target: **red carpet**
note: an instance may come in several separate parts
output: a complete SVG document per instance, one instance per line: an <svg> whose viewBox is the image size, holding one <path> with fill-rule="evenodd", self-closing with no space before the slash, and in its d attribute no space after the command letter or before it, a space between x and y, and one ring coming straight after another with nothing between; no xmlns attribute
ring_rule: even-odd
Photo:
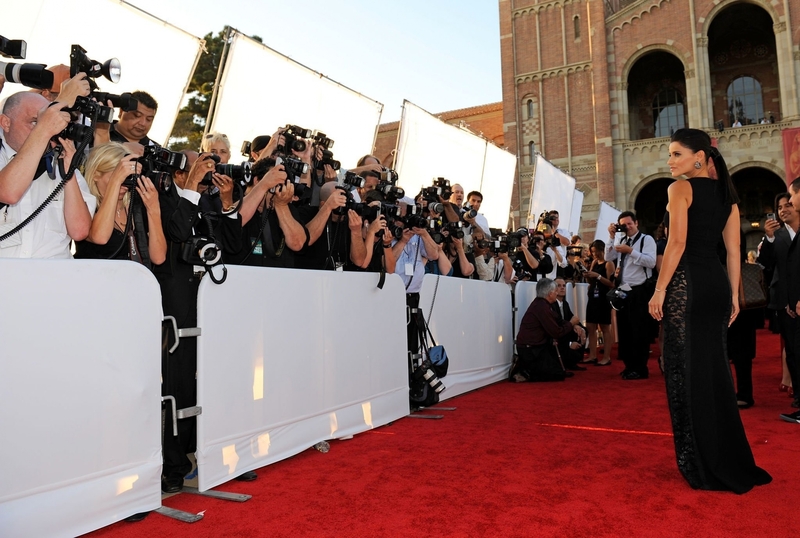
<svg viewBox="0 0 800 538"><path fill-rule="evenodd" d="M778 420L779 413L789 411L790 398L778 391L781 375L778 337L760 330L757 357L754 363L755 407L741 412L756 462L773 475L773 482L740 496L730 493L694 491L685 483L676 466L664 385L655 360L650 361L651 378L643 381L621 381L617 374L623 367L617 360L610 368L591 367L562 383L536 384L500 383L442 403L458 408L439 420L405 419L346 441L333 441L327 455L312 449L290 459L260 470L257 482L232 482L217 489L252 494L252 500L241 504L183 494L164 500L168 506L192 512L206 511L204 520L188 525L153 514L140 523L119 523L91 534L98 537L184 537L332 536L407 537L450 536L544 536L573 537L628 536L779 537L800 533L800 519L794 511L797 486L800 482L800 426Z"/></svg>

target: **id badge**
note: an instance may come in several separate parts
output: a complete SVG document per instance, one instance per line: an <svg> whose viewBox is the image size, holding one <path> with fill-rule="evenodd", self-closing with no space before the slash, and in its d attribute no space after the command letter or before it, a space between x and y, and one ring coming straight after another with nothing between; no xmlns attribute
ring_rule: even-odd
<svg viewBox="0 0 800 538"><path fill-rule="evenodd" d="M21 233L18 232L10 237L0 242L0 248L7 248L21 245L22 243ZM0 216L0 236L2 236L14 229L19 224L15 221L4 220L5 215Z"/></svg>
<svg viewBox="0 0 800 538"><path fill-rule="evenodd" d="M254 254L260 257L263 253L261 240L258 240L254 248L253 253ZM252 242L252 237L251 240Z"/></svg>
<svg viewBox="0 0 800 538"><path fill-rule="evenodd" d="M414 265L411 263L405 263L405 276L413 276L414 274Z"/></svg>

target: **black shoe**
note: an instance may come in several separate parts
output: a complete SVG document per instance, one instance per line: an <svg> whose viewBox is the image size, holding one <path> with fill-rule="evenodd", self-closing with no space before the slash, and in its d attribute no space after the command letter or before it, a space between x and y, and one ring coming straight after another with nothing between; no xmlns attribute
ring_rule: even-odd
<svg viewBox="0 0 800 538"><path fill-rule="evenodd" d="M751 401L741 400L737 400L737 406L741 409L747 409L753 406L755 402Z"/></svg>
<svg viewBox="0 0 800 538"><path fill-rule="evenodd" d="M800 408L800 400L796 399L791 403L791 407L794 408Z"/></svg>
<svg viewBox="0 0 800 538"><path fill-rule="evenodd" d="M619 374L621 377L625 378L625 376L632 372L626 368Z"/></svg>
<svg viewBox="0 0 800 538"><path fill-rule="evenodd" d="M251 471L248 471L234 478L238 481L248 482L256 480L258 476L255 472Z"/></svg>
<svg viewBox="0 0 800 538"><path fill-rule="evenodd" d="M576 371L586 371L587 369L588 368L584 367L578 365L573 365L575 366L570 366L566 367L567 370Z"/></svg>
<svg viewBox="0 0 800 538"><path fill-rule="evenodd" d="M780 416L781 419L785 421L793 423L800 424L800 411L797 411L797 412L782 414Z"/></svg>
<svg viewBox="0 0 800 538"><path fill-rule="evenodd" d="M129 522L138 522L143 520L144 519L148 516L150 512L143 512L141 513L137 513L130 516L124 519L124 521Z"/></svg>
<svg viewBox="0 0 800 538"><path fill-rule="evenodd" d="M631 371L621 377L625 380L635 380L646 379L650 376L647 374L641 374L635 371Z"/></svg>
<svg viewBox="0 0 800 538"><path fill-rule="evenodd" d="M161 482L161 486L162 492L167 493L176 493L181 491L183 486L183 478L162 478Z"/></svg>
<svg viewBox="0 0 800 538"><path fill-rule="evenodd" d="M574 376L574 372L570 371L565 371L565 378L569 378Z"/></svg>

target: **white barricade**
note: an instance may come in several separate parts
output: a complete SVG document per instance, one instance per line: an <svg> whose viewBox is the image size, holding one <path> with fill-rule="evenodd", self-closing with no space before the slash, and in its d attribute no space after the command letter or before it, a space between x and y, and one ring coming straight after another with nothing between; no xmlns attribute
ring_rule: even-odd
<svg viewBox="0 0 800 538"><path fill-rule="evenodd" d="M515 284L515 297L514 306L516 310L514 322L514 337L518 336L521 321L528 308L536 297L536 282L524 281L520 281Z"/></svg>
<svg viewBox="0 0 800 538"><path fill-rule="evenodd" d="M567 282L567 290L566 299L573 313L578 316L581 323L585 324L586 320L586 310L588 302L588 295L589 283L580 283L574 284L571 282Z"/></svg>
<svg viewBox="0 0 800 538"><path fill-rule="evenodd" d="M75 537L110 524L133 514L160 508L161 444L160 379L161 304L159 287L153 275L140 264L112 261L0 260L0 437L0 536L5 538L21 536Z"/></svg>
<svg viewBox="0 0 800 538"><path fill-rule="evenodd" d="M306 271L229 266L227 280L220 286L204 278L198 294L198 324L203 333L198 339L198 404L204 409L198 419L197 455L199 490L207 490L250 470L290 457L323 440L356 434L392 421L409 414L405 294L401 279L388 275L383 290L377 289L378 274Z"/></svg>
<svg viewBox="0 0 800 538"><path fill-rule="evenodd" d="M444 346L449 358L449 369L446 377L442 380L447 388L439 395L442 400L470 391L506 378L513 358L513 347L511 297L509 287L502 283L489 282L448 277L437 278L433 275L425 275L420 295L420 308L437 343ZM432 315L430 308L435 294Z"/></svg>

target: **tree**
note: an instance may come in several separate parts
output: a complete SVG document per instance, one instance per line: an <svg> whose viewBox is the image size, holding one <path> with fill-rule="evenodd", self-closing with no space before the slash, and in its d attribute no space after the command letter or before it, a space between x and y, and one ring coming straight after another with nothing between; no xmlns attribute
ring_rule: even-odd
<svg viewBox="0 0 800 538"><path fill-rule="evenodd" d="M186 149L198 150L200 146L220 64L224 62L225 40L228 33L227 26L215 36L210 32L203 38L205 42L204 51L200 57L187 90L188 102L178 113L169 142L169 148L174 151ZM252 39L262 43L261 37L253 35Z"/></svg>

